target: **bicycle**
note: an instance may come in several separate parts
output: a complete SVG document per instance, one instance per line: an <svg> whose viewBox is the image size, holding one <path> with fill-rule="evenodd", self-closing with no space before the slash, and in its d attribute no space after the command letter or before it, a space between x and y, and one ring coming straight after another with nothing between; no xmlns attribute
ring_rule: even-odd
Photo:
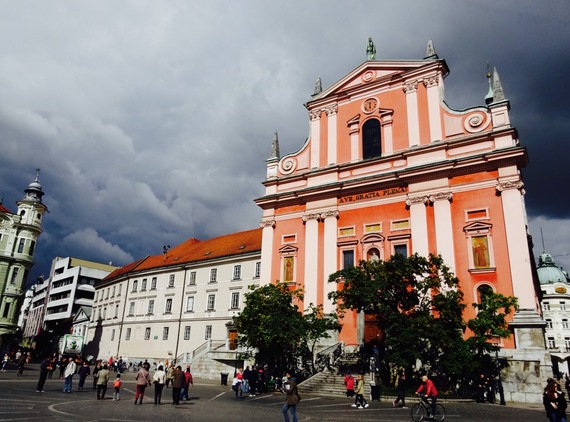
<svg viewBox="0 0 570 422"><path fill-rule="evenodd" d="M412 407L411 412L411 417L413 422L419 422L424 420L428 420L443 421L445 418L445 409L443 405L437 403L435 409L435 414L433 417L430 415L431 411L431 405L424 400L424 395L419 395L419 402Z"/></svg>

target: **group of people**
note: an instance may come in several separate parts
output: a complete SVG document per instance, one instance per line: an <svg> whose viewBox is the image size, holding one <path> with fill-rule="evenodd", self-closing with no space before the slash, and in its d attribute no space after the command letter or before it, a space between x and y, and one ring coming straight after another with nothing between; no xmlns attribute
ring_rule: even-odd
<svg viewBox="0 0 570 422"><path fill-rule="evenodd" d="M73 378L76 374L80 377L77 386L77 390L83 390L87 377L91 375L93 379L92 389L97 392L97 400L104 400L107 392L109 382L111 378L111 366L109 362L97 360L92 371L88 361L72 356L65 356L59 357L55 354L44 359L40 365L39 378L36 390L39 394L44 392L44 384L58 365L61 372L60 379L64 380L63 393L71 393L73 388ZM166 369L161 363L151 377L150 372L150 364L146 361L139 367L135 377L136 388L135 399L135 404L142 404L145 394L146 387L154 385L154 405L162 404L162 393L164 387L171 383L172 387L172 404L179 405L181 400L190 400L189 391L193 383L193 378L188 364L183 372L181 365L176 366L172 364ZM117 370L113 383L113 400L120 400L120 392L122 384L121 371Z"/></svg>

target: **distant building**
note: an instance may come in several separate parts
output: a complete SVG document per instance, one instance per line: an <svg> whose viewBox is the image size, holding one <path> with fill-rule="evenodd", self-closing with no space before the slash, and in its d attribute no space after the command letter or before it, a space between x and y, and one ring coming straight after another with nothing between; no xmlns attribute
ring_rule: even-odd
<svg viewBox="0 0 570 422"><path fill-rule="evenodd" d="M101 280L118 267L71 257L62 258L57 256L52 262L50 277L31 287L33 294L24 329L24 343L33 348L39 347L38 352L43 353L49 352L57 343L57 337L72 333L79 314L86 314L91 315L90 310L93 305L95 293L95 284ZM81 329L86 333L88 328ZM48 340L51 345L44 343Z"/></svg>
<svg viewBox="0 0 570 422"><path fill-rule="evenodd" d="M542 295L541 305L544 319L546 323L545 334L546 345L552 358L553 369L555 373L562 372L570 373L570 280L568 273L557 267L551 255L544 253L539 256L539 264L537 269Z"/></svg>
<svg viewBox="0 0 570 422"><path fill-rule="evenodd" d="M17 212L13 213L0 202L0 349L10 347L18 328L19 309L24 295L24 291L28 274L34 263L34 253L38 237L42 232L41 226L42 220L47 208L42 201L44 193L37 174L35 179L25 190L24 198L17 202L18 207Z"/></svg>
<svg viewBox="0 0 570 422"><path fill-rule="evenodd" d="M244 295L248 290L248 286L259 286L261 245L261 228L230 234L203 241L193 238L170 249L166 246L162 254L147 257L116 270L96 285L96 296L92 314L85 354L104 359L111 357L122 357L130 362L147 359L156 362L176 359L180 362L192 362L193 372L203 377L219 377L220 371L228 372L236 367L238 358L236 348L237 333L230 320L243 309Z"/></svg>

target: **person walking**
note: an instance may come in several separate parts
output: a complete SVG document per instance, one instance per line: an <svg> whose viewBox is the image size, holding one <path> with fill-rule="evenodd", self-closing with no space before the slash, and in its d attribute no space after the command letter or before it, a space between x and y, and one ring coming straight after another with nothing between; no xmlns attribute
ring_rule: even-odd
<svg viewBox="0 0 570 422"><path fill-rule="evenodd" d="M90 374L90 369L89 364L85 359L77 371L78 375L79 375L78 390L83 390L86 379Z"/></svg>
<svg viewBox="0 0 570 422"><path fill-rule="evenodd" d="M356 407L360 409L363 409L369 407L369 405L365 399L364 396L364 382L363 375L359 374L357 378L357 386L355 391L356 393Z"/></svg>
<svg viewBox="0 0 570 422"><path fill-rule="evenodd" d="M347 398L351 398L355 396L354 385L355 381L354 378L350 372L347 372L344 378L344 383L346 390L346 396Z"/></svg>
<svg viewBox="0 0 570 422"><path fill-rule="evenodd" d="M285 402L282 408L282 413L283 413L285 422L290 422L289 413L290 413L292 418L292 422L298 422L296 410L296 407L301 399L301 398L298 392L296 380L288 371L286 375L287 380L284 385L284 390L286 394Z"/></svg>
<svg viewBox="0 0 570 422"><path fill-rule="evenodd" d="M25 353L21 353L20 351L20 354L17 359L18 370L17 375L18 376L22 376L25 366L27 358L27 356Z"/></svg>
<svg viewBox="0 0 570 422"><path fill-rule="evenodd" d="M192 375L190 371L190 365L188 364L184 372L185 379L183 389L181 393L181 400L189 400L189 389L192 384L193 386L193 379Z"/></svg>
<svg viewBox="0 0 570 422"><path fill-rule="evenodd" d="M120 400L120 389L122 385L121 374L122 373L117 373L115 380L113 384L114 391L113 392L113 400Z"/></svg>
<svg viewBox="0 0 570 422"><path fill-rule="evenodd" d="M77 366L74 360L70 357L68 362L65 368L63 375L64 381L64 385L63 392L70 393L71 393L72 387L72 382L73 376L76 372L77 368Z"/></svg>
<svg viewBox="0 0 570 422"><path fill-rule="evenodd" d="M398 407L407 408L405 402L406 380L406 375L404 370L402 370L399 375L398 377L397 386L397 397L393 402L393 407Z"/></svg>
<svg viewBox="0 0 570 422"><path fill-rule="evenodd" d="M431 415L435 415L436 409L436 405L438 396L438 392L432 380L427 377L429 376L425 375L421 377L422 383L416 392L418 395L425 390L425 394L423 399L426 403L430 404ZM431 403L427 400L431 398Z"/></svg>
<svg viewBox="0 0 570 422"><path fill-rule="evenodd" d="M165 384L167 389L172 382L174 377L174 371L175 369L174 364L170 364L170 365L166 371L167 373L166 381Z"/></svg>
<svg viewBox="0 0 570 422"><path fill-rule="evenodd" d="M10 360L10 357L6 352L3 358L2 365L2 372L6 372L6 369L8 364Z"/></svg>
<svg viewBox="0 0 570 422"><path fill-rule="evenodd" d="M143 400L146 387L151 384L150 377L148 370L151 366L145 362L141 367L137 373L135 378L136 382L135 405L136 405L138 400L141 406Z"/></svg>
<svg viewBox="0 0 570 422"><path fill-rule="evenodd" d="M543 398L543 404L546 411L547 418L551 422L566 422L567 418L566 413L567 403L563 393L558 384L554 379L549 378L547 381L547 385L544 391Z"/></svg>
<svg viewBox="0 0 570 422"><path fill-rule="evenodd" d="M243 369L239 368L236 372L234 376L234 378L232 382L232 389L234 389L235 393L235 398L238 399L242 399L243 397Z"/></svg>
<svg viewBox="0 0 570 422"><path fill-rule="evenodd" d="M42 362L40 366L40 374L36 390L36 392L44 392L44 386L49 372L51 368L51 357L46 357Z"/></svg>
<svg viewBox="0 0 570 422"><path fill-rule="evenodd" d="M180 405L181 391L185 381L185 376L180 365L177 365L173 373L172 386L172 404L176 405Z"/></svg>
<svg viewBox="0 0 570 422"><path fill-rule="evenodd" d="M92 373L93 379L93 390L96 390L97 388L97 380L99 371L102 369L102 362L99 360L97 360L93 370L93 375Z"/></svg>
<svg viewBox="0 0 570 422"><path fill-rule="evenodd" d="M98 372L96 379L97 393L97 400L101 400L105 398L105 396L107 389L107 385L109 378L109 372L106 364L102 365Z"/></svg>
<svg viewBox="0 0 570 422"><path fill-rule="evenodd" d="M162 393L165 383L166 377L166 373L163 366L161 364L153 375L154 393L154 405L161 405L161 397Z"/></svg>

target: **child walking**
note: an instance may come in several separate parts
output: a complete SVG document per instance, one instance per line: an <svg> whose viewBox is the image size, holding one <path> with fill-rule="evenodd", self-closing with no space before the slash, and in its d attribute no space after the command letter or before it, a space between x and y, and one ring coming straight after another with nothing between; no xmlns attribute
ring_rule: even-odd
<svg viewBox="0 0 570 422"><path fill-rule="evenodd" d="M364 381L363 377L360 373L357 378L356 397L357 404L356 408L363 409L369 407L369 405L365 399L364 398Z"/></svg>
<svg viewBox="0 0 570 422"><path fill-rule="evenodd" d="M114 389L113 396L113 400L120 400L120 390L122 383L121 378L121 374L119 373L117 373L116 378L113 385Z"/></svg>

